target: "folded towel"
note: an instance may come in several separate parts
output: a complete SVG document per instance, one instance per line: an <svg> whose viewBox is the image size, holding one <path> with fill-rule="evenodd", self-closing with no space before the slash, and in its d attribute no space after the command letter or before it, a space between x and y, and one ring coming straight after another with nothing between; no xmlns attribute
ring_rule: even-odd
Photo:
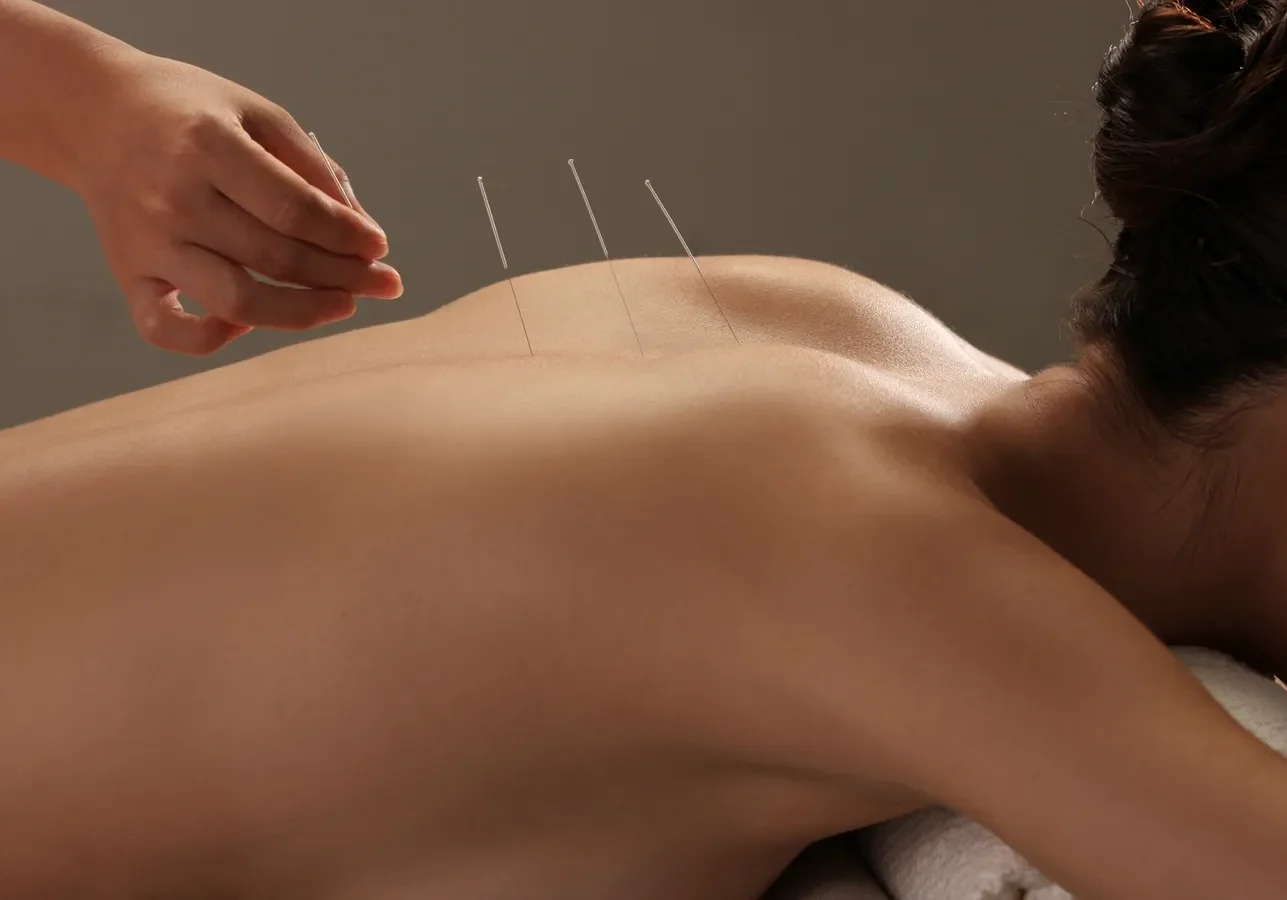
<svg viewBox="0 0 1287 900"><path fill-rule="evenodd" d="M997 837L973 821L943 809L930 809L866 830L860 837L860 846L868 864L894 900L1072 900L1070 895L1041 876L1030 864ZM1176 649L1175 654L1199 679L1211 694L1241 725L1269 746L1287 756L1287 691L1270 679L1262 677L1221 653L1195 648Z"/></svg>
<svg viewBox="0 0 1287 900"><path fill-rule="evenodd" d="M893 900L1070 900L1070 895L1050 882L1014 850L978 823L945 809L932 808L867 830L859 838L864 857Z"/></svg>

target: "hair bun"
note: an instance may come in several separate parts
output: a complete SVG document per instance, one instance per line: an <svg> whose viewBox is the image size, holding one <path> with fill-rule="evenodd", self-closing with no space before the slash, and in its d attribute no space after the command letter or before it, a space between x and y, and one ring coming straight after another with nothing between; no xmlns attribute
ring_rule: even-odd
<svg viewBox="0 0 1287 900"><path fill-rule="evenodd" d="M1237 102L1246 71L1259 56L1262 40L1275 21L1280 21L1286 0L1148 0L1125 40L1109 53L1095 91L1104 116L1095 141L1095 169L1099 190L1125 227L1143 227L1165 216L1181 197L1197 195L1244 165L1240 145L1221 130Z"/></svg>
<svg viewBox="0 0 1287 900"><path fill-rule="evenodd" d="M1230 439L1230 425L1243 409L1277 394L1287 372L1287 172L1287 0L1141 0L1141 13L1122 44L1109 54L1096 89L1104 114L1094 144L1094 168L1101 192L1123 224L1115 240L1113 264L1075 306L1073 321L1083 345L1106 349L1131 391L1169 435L1205 448Z"/></svg>

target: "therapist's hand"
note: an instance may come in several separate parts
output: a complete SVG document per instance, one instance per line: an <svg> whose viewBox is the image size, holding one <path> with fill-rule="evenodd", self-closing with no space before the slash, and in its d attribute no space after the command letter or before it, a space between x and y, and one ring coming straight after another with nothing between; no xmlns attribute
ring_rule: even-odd
<svg viewBox="0 0 1287 900"><path fill-rule="evenodd" d="M147 341L165 349L192 354L210 354L253 327L301 330L352 316L356 297L392 299L402 295L400 275L379 260L389 252L386 236L370 217L348 207L318 149L291 116L259 95L199 68L133 51L106 60L105 76L86 100L80 133L83 140L70 186L80 194L94 219L110 267L125 294L135 326ZM246 269L302 289L268 285L252 277ZM179 302L180 295L201 311L190 314ZM343 171L336 167L350 199L357 205Z"/></svg>

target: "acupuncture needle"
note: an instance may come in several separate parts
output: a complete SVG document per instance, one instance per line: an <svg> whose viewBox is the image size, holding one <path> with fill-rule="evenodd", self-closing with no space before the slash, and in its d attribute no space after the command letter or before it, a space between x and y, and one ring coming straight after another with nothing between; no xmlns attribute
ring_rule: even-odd
<svg viewBox="0 0 1287 900"><path fill-rule="evenodd" d="M333 164L320 143L315 133L309 131L308 136L316 147L330 174L337 189L350 209L357 210L344 187Z"/></svg>
<svg viewBox="0 0 1287 900"><path fill-rule="evenodd" d="M650 180L645 179L645 184L696 270L702 282L729 330L737 343L741 343L724 309L718 300L701 267L667 208L657 193Z"/></svg>
<svg viewBox="0 0 1287 900"><path fill-rule="evenodd" d="M643 355L642 345L628 305L626 301L613 263L587 193L573 159L569 159L568 164L574 177L606 261L608 265L618 293L635 337L641 355Z"/></svg>
<svg viewBox="0 0 1287 900"><path fill-rule="evenodd" d="M530 338L514 284L509 269L508 262L485 186L484 179L480 176L477 181L502 265L514 302L529 350L529 355L534 355Z"/></svg>

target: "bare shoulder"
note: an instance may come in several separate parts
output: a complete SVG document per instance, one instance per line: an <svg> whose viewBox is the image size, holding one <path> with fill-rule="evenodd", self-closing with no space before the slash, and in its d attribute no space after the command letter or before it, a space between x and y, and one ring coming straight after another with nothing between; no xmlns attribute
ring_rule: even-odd
<svg viewBox="0 0 1287 900"><path fill-rule="evenodd" d="M1022 377L1021 373L972 347L922 306L890 287L842 267L809 259L754 255L702 257L698 273L687 258L623 259L614 263L623 297L617 298L601 264L578 265L517 277L514 288L535 354L550 352L637 352L641 347L647 355L723 347L731 342L770 343L821 350L909 375L931 377L951 371L949 378L973 371ZM503 346L527 353L508 284L485 287L431 314L423 320L425 330L457 334L467 329L474 341L484 320L495 321L487 333L510 342ZM470 344L471 353L495 352L500 346Z"/></svg>
<svg viewBox="0 0 1287 900"><path fill-rule="evenodd" d="M841 266L804 259L757 256L733 256L703 260L702 265L716 294L726 296L734 315L746 322L758 338L803 344L894 369L909 375L931 374L951 366L983 370L986 374L1022 377L1021 372L970 345L925 308L893 288Z"/></svg>

